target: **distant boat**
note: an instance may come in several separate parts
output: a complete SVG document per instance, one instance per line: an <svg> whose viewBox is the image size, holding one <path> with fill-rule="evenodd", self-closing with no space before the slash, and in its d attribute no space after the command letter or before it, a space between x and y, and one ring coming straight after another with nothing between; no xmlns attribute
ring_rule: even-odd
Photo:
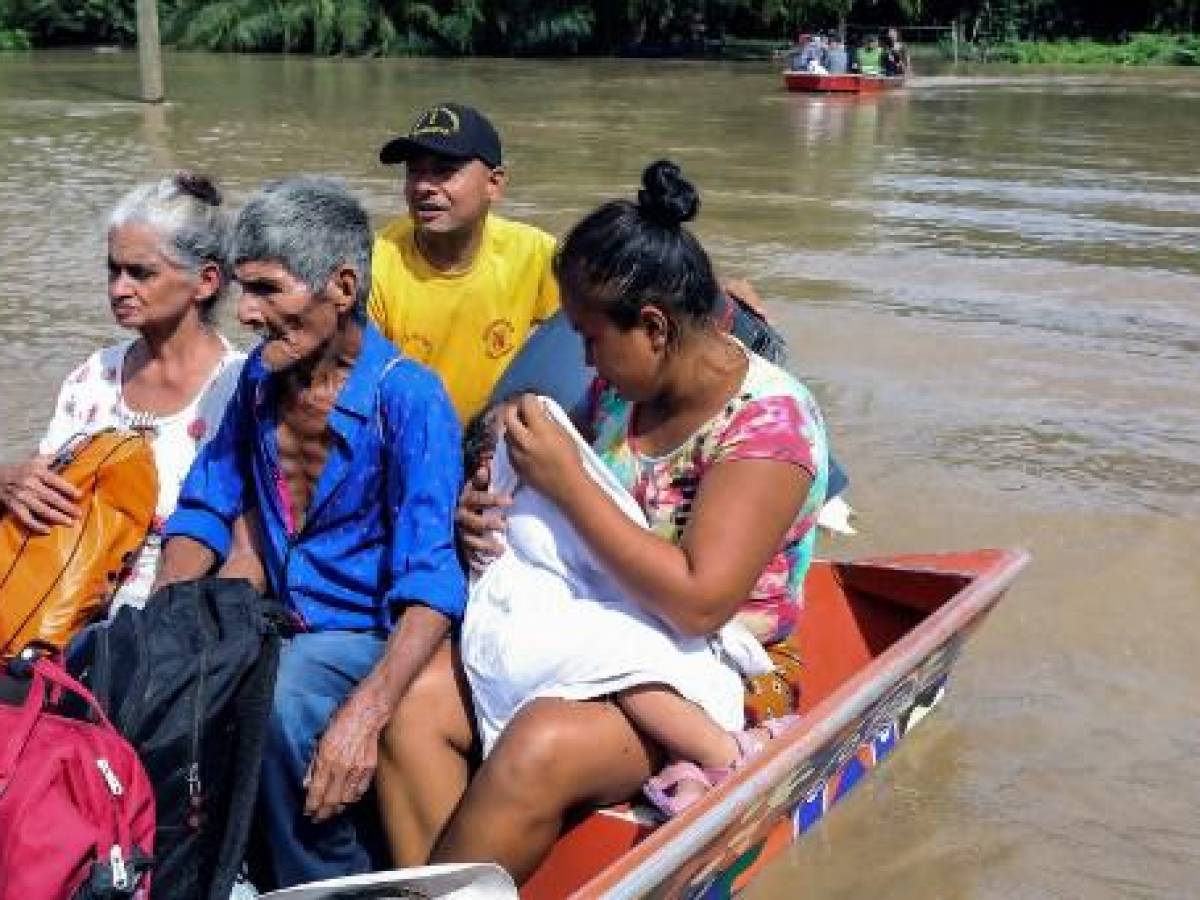
<svg viewBox="0 0 1200 900"><path fill-rule="evenodd" d="M901 87L905 80L903 76L871 76L856 74L821 74L793 71L785 71L783 75L786 88L793 92L842 93L876 93Z"/></svg>
<svg viewBox="0 0 1200 900"><path fill-rule="evenodd" d="M726 898L742 889L773 858L804 834L880 762L943 697L948 674L965 640L1029 560L1021 551L980 550L960 553L885 558L846 563L815 561L806 581L805 609L791 642L803 662L801 721L769 743L767 749L673 820L661 824L645 806L625 804L592 812L570 826L521 893L523 900L555 900L559 898L644 897Z"/></svg>

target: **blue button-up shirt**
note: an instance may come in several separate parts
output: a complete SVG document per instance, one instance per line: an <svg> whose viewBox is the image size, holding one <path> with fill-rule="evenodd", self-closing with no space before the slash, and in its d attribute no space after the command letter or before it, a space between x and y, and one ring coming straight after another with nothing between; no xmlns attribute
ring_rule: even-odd
<svg viewBox="0 0 1200 900"><path fill-rule="evenodd" d="M462 479L460 428L452 405L438 377L414 361L401 357L373 325L366 325L360 352L329 414L330 448L302 526L294 535L290 528L290 499L279 461L277 383L262 363L259 352L251 353L217 435L200 451L183 486L175 512L166 524L165 539L184 535L205 544L222 558L229 553L232 523L243 508L258 506L263 529L263 560L273 594L292 608L312 630L390 630L398 606L415 602L436 609L456 621L461 618L466 596L465 578L453 547L453 518Z"/></svg>

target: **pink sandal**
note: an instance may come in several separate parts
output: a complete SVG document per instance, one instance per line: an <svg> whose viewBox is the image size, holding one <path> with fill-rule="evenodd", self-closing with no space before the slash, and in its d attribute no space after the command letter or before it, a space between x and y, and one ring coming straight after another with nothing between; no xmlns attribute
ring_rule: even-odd
<svg viewBox="0 0 1200 900"><path fill-rule="evenodd" d="M691 761L679 761L669 764L645 782L642 791L649 802L665 817L672 818L680 814L692 805L706 792L716 786L748 761L766 748L767 741L775 739L798 721L800 716L791 714L766 720L751 728L732 733L739 750L739 757L729 767L703 768ZM699 784L702 788L701 793L691 796L678 790L686 783ZM760 729L767 731L767 740L763 740L761 734L755 733Z"/></svg>
<svg viewBox="0 0 1200 900"><path fill-rule="evenodd" d="M707 770L690 761L679 761L667 765L657 774L651 777L643 784L642 791L647 800L665 817L672 818L680 814L727 775L733 769ZM699 795L690 796L680 791L680 786L690 782L700 785L703 789ZM718 776L714 781L713 775Z"/></svg>
<svg viewBox="0 0 1200 900"><path fill-rule="evenodd" d="M796 714L787 714L779 717L764 720L756 725L733 734L741 752L741 756L735 766L740 765L750 758L762 752L766 747L768 742L775 739L788 730L799 721L800 716ZM767 731L766 741L757 733L759 729Z"/></svg>

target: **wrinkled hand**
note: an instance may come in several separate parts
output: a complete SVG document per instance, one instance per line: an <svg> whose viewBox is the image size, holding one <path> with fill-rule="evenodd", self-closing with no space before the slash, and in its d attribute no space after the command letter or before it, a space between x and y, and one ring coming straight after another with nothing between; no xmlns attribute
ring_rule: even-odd
<svg viewBox="0 0 1200 900"><path fill-rule="evenodd" d="M318 823L342 813L347 806L358 801L370 787L377 766L379 737L391 713L390 706L372 689L364 685L354 692L337 711L319 742L304 782L307 791L304 813Z"/></svg>
<svg viewBox="0 0 1200 900"><path fill-rule="evenodd" d="M726 294L742 303L765 321L769 320L765 304L756 290L747 279L730 279L721 283Z"/></svg>
<svg viewBox="0 0 1200 900"><path fill-rule="evenodd" d="M47 458L38 456L23 464L4 468L0 483L0 505L8 510L25 528L36 534L46 534L55 526L72 524L80 514L76 505L82 494L76 487L49 468Z"/></svg>
<svg viewBox="0 0 1200 900"><path fill-rule="evenodd" d="M515 470L522 480L550 499L561 504L563 498L569 494L583 471L576 444L565 430L549 416L539 399L534 394L526 394L504 412L505 433L510 459Z"/></svg>
<svg viewBox="0 0 1200 900"><path fill-rule="evenodd" d="M481 571L504 551L504 546L496 534L504 530L505 522L502 510L513 502L510 497L490 492L490 466L484 462L472 475L463 488L456 513L457 535L463 555L474 572Z"/></svg>

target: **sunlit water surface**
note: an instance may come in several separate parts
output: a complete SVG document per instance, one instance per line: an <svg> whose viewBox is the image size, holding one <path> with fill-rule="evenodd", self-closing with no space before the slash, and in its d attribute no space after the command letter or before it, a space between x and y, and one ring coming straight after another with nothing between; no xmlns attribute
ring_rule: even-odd
<svg viewBox="0 0 1200 900"><path fill-rule="evenodd" d="M105 306L102 215L133 182L183 165L214 173L236 203L265 179L306 171L346 178L379 221L400 211L395 174L376 164L377 148L431 101L462 98L488 110L503 131L511 179L506 211L558 233L600 200L629 194L643 165L663 155L678 160L703 191L699 229L724 275L751 277L790 337L795 369L817 390L852 482L861 536L824 545L834 555L1017 544L1032 549L1036 563L969 646L945 704L864 787L752 887L751 897L1176 897L1200 892L1200 701L1196 614L1200 588L1200 76L1184 71L1049 73L996 69L915 79L904 91L873 99L787 95L766 64L359 60L169 55L167 106L139 106L132 54L53 53L0 59L0 453L11 459L35 442L62 376L100 343L118 337Z"/></svg>

